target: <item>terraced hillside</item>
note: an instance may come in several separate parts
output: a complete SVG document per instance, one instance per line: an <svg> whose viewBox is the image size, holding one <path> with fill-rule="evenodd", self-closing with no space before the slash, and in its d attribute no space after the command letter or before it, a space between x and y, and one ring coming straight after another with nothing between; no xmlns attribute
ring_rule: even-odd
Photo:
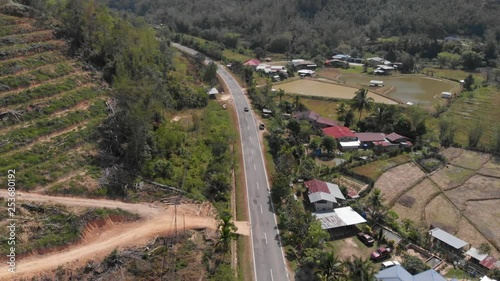
<svg viewBox="0 0 500 281"><path fill-rule="evenodd" d="M17 188L21 190L37 190L43 192L98 196L105 192L96 188L100 170L93 166L93 156L96 152L96 128L108 114L106 103L108 91L106 85L102 84L100 74L83 70L83 64L66 55L67 43L56 38L51 30L37 23L34 19L14 17L0 13L0 174L5 176L8 169L16 169ZM0 184L4 184L5 177L1 177Z"/></svg>

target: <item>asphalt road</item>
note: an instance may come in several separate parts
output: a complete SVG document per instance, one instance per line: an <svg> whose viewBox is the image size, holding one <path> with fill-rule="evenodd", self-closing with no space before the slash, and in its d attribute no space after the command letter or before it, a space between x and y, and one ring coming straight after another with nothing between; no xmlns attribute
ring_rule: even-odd
<svg viewBox="0 0 500 281"><path fill-rule="evenodd" d="M252 246L253 248L254 272L254 277L256 281L276 281L289 280L284 257L280 242L276 219L270 199L269 183L264 163L264 158L259 138L259 129L252 111L245 112L244 107L251 108L238 82L224 68L219 66L218 73L228 87L233 97L237 113L242 145L248 204L250 217ZM197 51L173 43L172 46L192 55L196 55Z"/></svg>

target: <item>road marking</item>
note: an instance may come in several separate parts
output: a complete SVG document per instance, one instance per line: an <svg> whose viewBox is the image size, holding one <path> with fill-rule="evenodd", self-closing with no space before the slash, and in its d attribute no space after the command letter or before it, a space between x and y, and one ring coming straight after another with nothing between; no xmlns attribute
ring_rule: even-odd
<svg viewBox="0 0 500 281"><path fill-rule="evenodd" d="M260 211L262 215L263 213L262 204L261 206L260 204Z"/></svg>
<svg viewBox="0 0 500 281"><path fill-rule="evenodd" d="M247 124L247 130L249 130L249 126Z"/></svg>
<svg viewBox="0 0 500 281"><path fill-rule="evenodd" d="M252 154L253 155L254 155L254 151L253 148L251 152Z"/></svg>
<svg viewBox="0 0 500 281"><path fill-rule="evenodd" d="M270 269L271 277L271 281L274 281L272 269Z"/></svg>
<svg viewBox="0 0 500 281"><path fill-rule="evenodd" d="M252 137L250 135L249 139L251 143L252 141Z"/></svg>
<svg viewBox="0 0 500 281"><path fill-rule="evenodd" d="M257 181L256 185L257 183L257 189L261 189L259 187L259 183Z"/></svg>
<svg viewBox="0 0 500 281"><path fill-rule="evenodd" d="M256 165L254 163L254 170L256 170Z"/></svg>
<svg viewBox="0 0 500 281"><path fill-rule="evenodd" d="M268 241L266 232L264 232L265 240L266 244L268 244Z"/></svg>

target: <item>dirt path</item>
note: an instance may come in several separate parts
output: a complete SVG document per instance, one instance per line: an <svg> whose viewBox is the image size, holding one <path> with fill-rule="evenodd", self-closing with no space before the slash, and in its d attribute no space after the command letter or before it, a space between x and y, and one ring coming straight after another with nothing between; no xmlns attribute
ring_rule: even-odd
<svg viewBox="0 0 500 281"><path fill-rule="evenodd" d="M200 205L192 204L182 204L177 206L177 224L174 225L175 209L173 205L166 206L146 203L136 204L100 199L91 199L67 197L56 197L31 193L17 192L17 199L35 202L44 202L78 207L111 208L118 208L141 215L144 219L131 223L114 224L87 234L83 240L61 252L39 256L35 255L18 262L16 269L16 278L36 276L41 272L54 269L60 266L66 267L81 266L90 260L103 258L115 249L144 244L156 236L174 232L176 228L178 232L184 229L209 228L215 229L218 223L215 218L200 212ZM238 228L238 233L249 236L249 227L247 222L235 222ZM0 273L0 280L12 280L12 274L3 269ZM0 190L0 196L4 197L8 196L6 190Z"/></svg>

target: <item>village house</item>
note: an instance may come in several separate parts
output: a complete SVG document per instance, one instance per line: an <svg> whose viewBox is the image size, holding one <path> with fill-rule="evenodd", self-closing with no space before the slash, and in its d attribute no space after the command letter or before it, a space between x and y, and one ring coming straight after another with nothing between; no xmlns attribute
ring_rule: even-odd
<svg viewBox="0 0 500 281"><path fill-rule="evenodd" d="M338 185L331 183L315 179L304 182L304 184L308 189L308 193L309 201L314 204L316 211L332 211L334 207L340 205L337 199L342 200L346 200L340 189Z"/></svg>
<svg viewBox="0 0 500 281"><path fill-rule="evenodd" d="M355 133L356 136L360 142L360 144L361 148L368 149L373 149L375 145L374 143L378 142L382 142L386 141L385 137L386 136L382 133L362 132L364 133Z"/></svg>
<svg viewBox="0 0 500 281"><path fill-rule="evenodd" d="M331 127L322 129L325 136L330 136L335 138L338 144L341 151L355 150L360 147L360 142L357 137L349 128L342 126Z"/></svg>
<svg viewBox="0 0 500 281"><path fill-rule="evenodd" d="M338 125L337 121L330 119L322 117L317 113L309 110L309 111L300 112L293 115L293 119L294 118L298 120L306 120L310 123L313 128L317 129L321 129L329 127L338 126Z"/></svg>
<svg viewBox="0 0 500 281"><path fill-rule="evenodd" d="M300 70L305 69L310 70L314 70L318 67L317 66L314 62L301 59L296 59L291 61L291 63L296 70Z"/></svg>
<svg viewBox="0 0 500 281"><path fill-rule="evenodd" d="M380 271L380 272L375 275L375 280L378 281L449 281L433 269L428 270L415 275L411 275L407 270L400 265L396 265Z"/></svg>
<svg viewBox="0 0 500 281"><path fill-rule="evenodd" d="M251 66L255 68L261 64L261 62L257 59L250 59L246 61L242 64L246 66Z"/></svg>

